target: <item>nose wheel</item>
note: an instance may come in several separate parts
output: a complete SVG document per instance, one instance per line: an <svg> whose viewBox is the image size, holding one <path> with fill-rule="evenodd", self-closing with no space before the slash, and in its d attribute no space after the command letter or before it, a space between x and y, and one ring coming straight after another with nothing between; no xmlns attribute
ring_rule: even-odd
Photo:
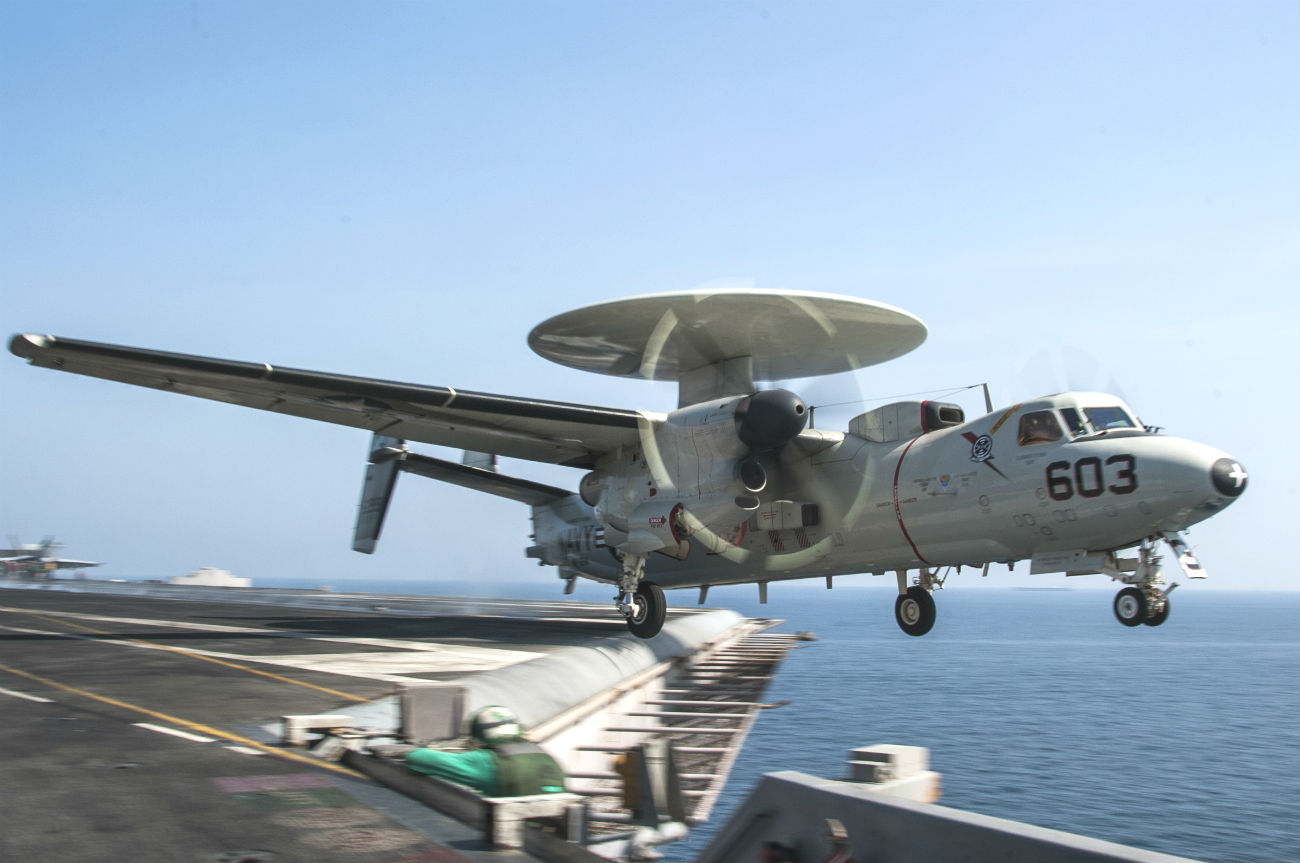
<svg viewBox="0 0 1300 863"><path fill-rule="evenodd" d="M1140 626L1147 617L1148 605L1144 592L1134 587L1128 587L1119 591L1114 600L1113 607L1116 618L1121 624L1131 627Z"/></svg>
<svg viewBox="0 0 1300 863"><path fill-rule="evenodd" d="M1158 626L1164 623L1170 613L1170 601L1167 592L1154 587L1145 591L1136 587L1123 588L1116 596L1113 605L1115 615L1118 621L1125 626L1134 627L1141 625Z"/></svg>
<svg viewBox="0 0 1300 863"><path fill-rule="evenodd" d="M1170 609L1170 603L1167 593L1163 597L1162 603L1160 609L1153 611L1149 606L1147 617L1142 621L1144 625L1151 626L1159 626L1168 618Z"/></svg>

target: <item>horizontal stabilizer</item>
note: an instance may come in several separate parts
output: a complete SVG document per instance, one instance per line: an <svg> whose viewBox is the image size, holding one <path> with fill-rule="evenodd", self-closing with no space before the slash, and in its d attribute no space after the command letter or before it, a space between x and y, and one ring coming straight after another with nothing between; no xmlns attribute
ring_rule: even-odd
<svg viewBox="0 0 1300 863"><path fill-rule="evenodd" d="M415 453L406 453L400 464L400 469L407 472L492 494L534 506L546 505L570 496L571 491L525 479L504 475L488 469L462 464Z"/></svg>

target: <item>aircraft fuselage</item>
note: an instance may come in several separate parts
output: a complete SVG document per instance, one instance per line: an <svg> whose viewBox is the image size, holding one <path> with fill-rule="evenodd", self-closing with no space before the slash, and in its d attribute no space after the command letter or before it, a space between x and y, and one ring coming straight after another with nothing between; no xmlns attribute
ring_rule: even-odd
<svg viewBox="0 0 1300 863"><path fill-rule="evenodd" d="M1245 489L1245 471L1225 453L1202 444L1145 430L1115 397L1074 393L1040 399L953 426L878 441L892 432L868 427L847 433L807 432L767 467L781 496L758 492L756 507L736 518L689 533L687 553L652 555L645 577L665 588L952 566L974 566L1030 560L1036 572L1084 570L1095 566L1098 554L1135 546L1145 538L1181 531L1223 508ZM599 509L574 498L556 507L535 507L535 537L545 551L543 559L573 574L616 582L621 565L604 543ZM644 503L670 498L655 486L654 471L631 472L626 485L656 490ZM1045 440L1035 440L1031 426L1036 419L1056 423ZM1112 428L1098 428L1084 420L1089 409L1111 419ZM677 487L672 498L691 510L691 489Z"/></svg>

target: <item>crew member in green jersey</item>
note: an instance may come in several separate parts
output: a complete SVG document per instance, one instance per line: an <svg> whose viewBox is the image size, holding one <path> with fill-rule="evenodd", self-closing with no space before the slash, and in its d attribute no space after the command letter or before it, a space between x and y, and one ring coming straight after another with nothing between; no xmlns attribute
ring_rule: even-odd
<svg viewBox="0 0 1300 863"><path fill-rule="evenodd" d="M481 748L460 752L447 752L429 748L416 749L406 755L406 766L412 770L469 786L491 797L512 797L564 791L564 772L558 763L539 746L523 738L523 729L514 713L504 706L488 706L476 712L471 722L471 735Z"/></svg>

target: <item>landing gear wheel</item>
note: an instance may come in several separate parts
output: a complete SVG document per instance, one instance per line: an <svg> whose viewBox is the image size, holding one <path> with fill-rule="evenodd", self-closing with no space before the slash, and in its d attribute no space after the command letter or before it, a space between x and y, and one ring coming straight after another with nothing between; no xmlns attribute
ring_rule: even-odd
<svg viewBox="0 0 1300 863"><path fill-rule="evenodd" d="M666 603L662 589L658 585L648 582L641 582L631 600L631 611L627 616L627 624L630 631L639 638L648 639L660 633L666 617Z"/></svg>
<svg viewBox="0 0 1300 863"><path fill-rule="evenodd" d="M919 586L908 587L906 593L898 595L895 605L896 621L903 632L911 636L921 636L932 630L936 617L936 607L930 592Z"/></svg>
<svg viewBox="0 0 1300 863"><path fill-rule="evenodd" d="M1141 625L1147 618L1148 603L1144 594L1141 590L1133 587L1127 587L1118 592L1115 598L1113 606L1115 615L1121 624L1131 627Z"/></svg>
<svg viewBox="0 0 1300 863"><path fill-rule="evenodd" d="M1168 617L1170 612L1170 600L1166 597L1163 602L1163 607L1157 612L1147 617L1142 621L1145 625L1152 626L1158 626L1164 623Z"/></svg>

